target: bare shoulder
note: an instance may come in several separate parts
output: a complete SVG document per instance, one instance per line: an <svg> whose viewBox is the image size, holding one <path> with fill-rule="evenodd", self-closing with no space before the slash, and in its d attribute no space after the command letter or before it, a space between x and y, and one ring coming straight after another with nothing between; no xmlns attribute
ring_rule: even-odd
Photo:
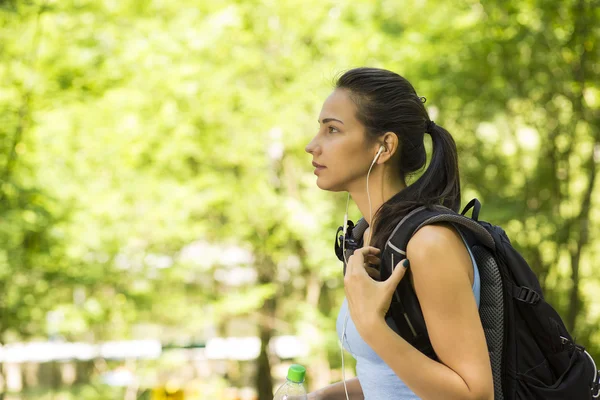
<svg viewBox="0 0 600 400"><path fill-rule="evenodd" d="M426 255L433 253L446 251L455 247L464 247L462 240L455 228L448 224L444 223L445 224L434 224L425 226L417 231L410 240L407 246L407 252L412 254L413 256Z"/></svg>
<svg viewBox="0 0 600 400"><path fill-rule="evenodd" d="M437 268L440 263L444 264L446 269L456 270L457 269L466 272L472 282L473 276L473 271L470 257L461 237L457 230L452 225L444 223L428 225L416 232L407 245L407 256L410 260L412 265L418 266L423 273L429 274L431 268ZM419 271L412 270L419 275ZM448 262L451 260L455 262Z"/></svg>

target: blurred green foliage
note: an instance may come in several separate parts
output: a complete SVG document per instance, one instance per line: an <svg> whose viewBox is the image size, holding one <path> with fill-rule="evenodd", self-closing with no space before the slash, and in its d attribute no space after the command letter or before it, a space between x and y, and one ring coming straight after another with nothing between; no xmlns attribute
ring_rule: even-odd
<svg viewBox="0 0 600 400"><path fill-rule="evenodd" d="M69 340L104 340L153 334L166 342L204 339L214 324L223 335L232 316L245 317L253 323L242 334L297 334L311 341L310 364L339 368L334 319L343 294L340 266L332 251L334 231L342 220L345 195L319 192L304 147L317 129L316 117L336 75L349 67L367 65L391 69L407 77L426 100L432 118L453 133L459 148L464 201L477 196L483 203L482 218L503 226L540 277L547 294L583 344L600 358L600 235L600 187L596 180L600 161L600 67L599 58L600 8L597 0L390 1L200 1L33 0L0 2L0 337L4 342L58 334ZM232 288L217 276L228 276L235 247L248 252L244 265L256 271L257 281ZM183 257L193 242L200 251L193 257ZM224 246L215 257L207 255L208 246Z"/></svg>

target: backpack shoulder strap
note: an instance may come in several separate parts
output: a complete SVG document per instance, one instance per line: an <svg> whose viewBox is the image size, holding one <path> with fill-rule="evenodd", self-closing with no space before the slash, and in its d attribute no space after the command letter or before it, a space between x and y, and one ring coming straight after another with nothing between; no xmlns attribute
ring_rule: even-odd
<svg viewBox="0 0 600 400"><path fill-rule="evenodd" d="M416 231L429 219L442 214L450 213L454 213L453 211L441 206L434 206L432 209L422 206L413 210L402 219L396 226L388 238L384 247L383 251L388 252L394 256L396 262L406 257L406 248L409 241Z"/></svg>
<svg viewBox="0 0 600 400"><path fill-rule="evenodd" d="M383 250L380 269L382 281L388 279L396 264L406 256L406 248L410 239L418 230L427 225L443 222L447 222L462 227L461 231L469 232L475 240L493 251L495 247L494 239L487 230L474 220L459 214L448 208L441 206L427 207L423 206L415 209L404 217L397 225L388 239ZM395 291L388 314L394 321L401 336L419 350L433 359L437 357L430 342L420 304L409 279L402 279Z"/></svg>
<svg viewBox="0 0 600 400"><path fill-rule="evenodd" d="M424 226L437 223L445 222L457 224L473 234L478 242L484 245L492 251L496 248L494 239L490 233L476 221L472 219L459 214L443 206L435 206L431 209L424 207L420 207L414 210L404 217L398 224L388 239L385 246L384 251L388 250L394 254L396 261L406 257L406 248L409 241L416 232Z"/></svg>

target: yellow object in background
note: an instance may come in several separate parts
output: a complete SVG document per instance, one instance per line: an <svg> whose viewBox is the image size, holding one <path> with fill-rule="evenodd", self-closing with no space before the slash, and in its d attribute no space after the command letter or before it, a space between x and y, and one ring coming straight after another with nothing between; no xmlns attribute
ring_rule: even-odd
<svg viewBox="0 0 600 400"><path fill-rule="evenodd" d="M179 389L175 390L168 390L164 388L154 388L152 392L151 400L185 400L184 391Z"/></svg>

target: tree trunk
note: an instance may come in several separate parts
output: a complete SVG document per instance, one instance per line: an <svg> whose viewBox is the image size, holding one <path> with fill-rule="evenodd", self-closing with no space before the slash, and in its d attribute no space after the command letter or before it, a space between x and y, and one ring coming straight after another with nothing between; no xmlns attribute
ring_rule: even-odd
<svg viewBox="0 0 600 400"><path fill-rule="evenodd" d="M273 400L273 381L271 373L271 368L268 348L270 340L272 336L271 329L265 326L260 326L261 350L258 359L258 368L256 380L256 385L258 393L258 400Z"/></svg>
<svg viewBox="0 0 600 400"><path fill-rule="evenodd" d="M581 300L579 292L581 254L589 239L589 231L591 199L594 188L596 175L596 159L595 150L600 143L600 134L596 132L593 139L594 143L587 166L590 176L583 200L580 212L576 219L579 228L577 246L571 253L571 263L573 284L569 294L569 303L567 317L567 327L572 333L576 330L576 319L581 307ZM591 10L585 0L581 0L574 6L575 28L570 42L580 49L580 56L572 66L572 74L577 83L570 97L573 105L575 120L586 120L587 110L582 98L586 82L585 75L589 52L584 43L590 32L591 24L588 24ZM587 121L592 125L592 120Z"/></svg>
<svg viewBox="0 0 600 400"><path fill-rule="evenodd" d="M581 245L577 245L577 249L571 256L572 278L572 286L570 290L569 297L569 301L566 325L569 332L574 332L576 325L576 317L579 312L581 304L579 293L579 265L581 249Z"/></svg>
<svg viewBox="0 0 600 400"><path fill-rule="evenodd" d="M331 373L328 358L327 349L321 344L317 346L313 346L314 352L314 357L308 372L310 379L311 391L328 385L331 380ZM307 288L306 301L308 306L312 309L318 310L320 298L323 287L323 285L314 272L310 276ZM314 324L313 327L314 331L312 332L310 337L319 337L318 327Z"/></svg>
<svg viewBox="0 0 600 400"><path fill-rule="evenodd" d="M2 400L7 391L4 367L5 363L0 363L0 400Z"/></svg>
<svg viewBox="0 0 600 400"><path fill-rule="evenodd" d="M273 400L273 380L271 372L271 368L269 346L270 341L273 335L273 327L275 323L276 297L265 299L263 310L264 311L259 318L259 332L261 343L260 353L257 361L258 365L256 379L256 386L258 393L258 400ZM259 275L258 279L260 284L264 284L272 282L275 274L275 266L272 260L267 259L259 264Z"/></svg>
<svg viewBox="0 0 600 400"><path fill-rule="evenodd" d="M589 164L590 177L587 189L583 200L580 214L578 218L579 222L579 239L575 249L572 253L571 258L572 278L573 284L569 296L570 300L567 317L567 327L570 332L574 332L576 325L576 319L577 315L580 310L581 301L579 292L579 288L580 276L579 278L581 254L589 239L589 216L591 205L591 197L594 187L596 175L596 169L593 149ZM600 144L596 143L594 148Z"/></svg>

